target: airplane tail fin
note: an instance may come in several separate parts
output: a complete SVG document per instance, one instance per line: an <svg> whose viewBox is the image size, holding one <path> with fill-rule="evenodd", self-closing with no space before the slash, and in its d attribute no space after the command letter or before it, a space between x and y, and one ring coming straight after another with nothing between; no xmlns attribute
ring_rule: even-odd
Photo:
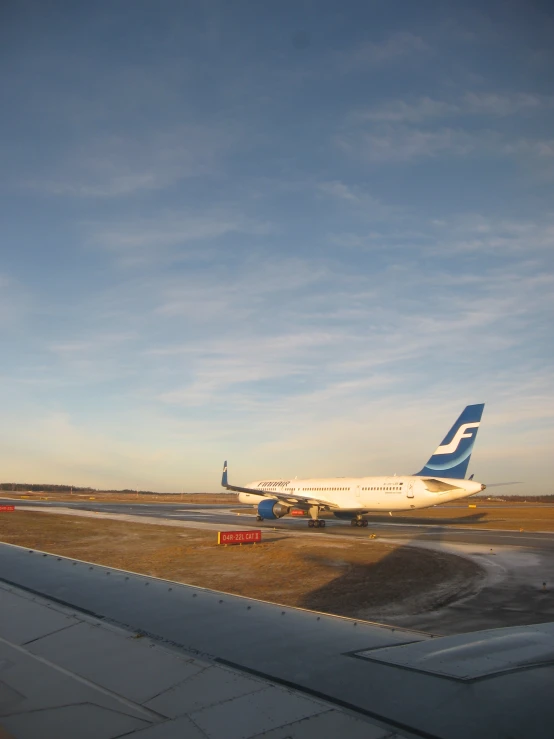
<svg viewBox="0 0 554 739"><path fill-rule="evenodd" d="M227 474L227 461L225 461L223 467L222 477L221 482L222 487L227 487L228 483Z"/></svg>
<svg viewBox="0 0 554 739"><path fill-rule="evenodd" d="M484 404L476 404L467 406L421 471L415 474L419 476L431 475L436 477L447 478L464 479L480 423Z"/></svg>

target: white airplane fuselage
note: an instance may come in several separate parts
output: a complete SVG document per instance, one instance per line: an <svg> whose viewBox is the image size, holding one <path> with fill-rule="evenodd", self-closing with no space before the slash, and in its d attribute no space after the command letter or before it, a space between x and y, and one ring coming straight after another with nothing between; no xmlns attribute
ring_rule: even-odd
<svg viewBox="0 0 554 739"><path fill-rule="evenodd" d="M272 497L272 493L282 496L287 494L300 500L305 499L306 503L312 499L329 501L331 510L346 511L389 512L428 508L435 505L467 497L478 493L485 489L485 485L472 480L433 477L432 479L415 476L387 476L381 477L305 479L285 480L260 480L251 482L245 488L262 490L266 495L242 492L238 494L239 501L244 504L258 505L262 501Z"/></svg>

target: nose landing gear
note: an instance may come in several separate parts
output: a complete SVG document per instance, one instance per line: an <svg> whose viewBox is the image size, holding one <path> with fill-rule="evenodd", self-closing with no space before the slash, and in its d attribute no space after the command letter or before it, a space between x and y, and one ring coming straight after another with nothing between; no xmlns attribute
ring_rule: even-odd
<svg viewBox="0 0 554 739"><path fill-rule="evenodd" d="M361 516L357 516L357 517L352 519L351 522L351 526L353 527L357 526L358 527L367 527L368 525L368 521L363 519Z"/></svg>

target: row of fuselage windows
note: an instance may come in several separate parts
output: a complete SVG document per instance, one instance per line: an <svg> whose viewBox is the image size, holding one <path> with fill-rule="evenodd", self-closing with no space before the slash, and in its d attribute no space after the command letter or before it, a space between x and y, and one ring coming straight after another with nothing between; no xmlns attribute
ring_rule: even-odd
<svg viewBox="0 0 554 739"><path fill-rule="evenodd" d="M300 492L305 491L315 492L338 491L348 491L352 489L348 487L310 487L298 489ZM401 486L403 482L395 486L382 486L362 487L362 491L383 491L394 492L403 490ZM296 490L288 489L280 492L294 492ZM276 489L275 492L279 492Z"/></svg>
<svg viewBox="0 0 554 739"><path fill-rule="evenodd" d="M289 493L298 492L315 492L313 493L324 492L327 490L350 490L350 488L298 488L298 491L297 491L295 487L294 491L293 489L284 491ZM273 492L282 492L276 489L274 491L269 488Z"/></svg>
<svg viewBox="0 0 554 739"><path fill-rule="evenodd" d="M399 484L398 486L364 487L363 486L362 490L367 491L389 491L393 492L402 490L402 489Z"/></svg>
<svg viewBox="0 0 554 739"><path fill-rule="evenodd" d="M285 492L303 492L312 491L316 492L333 491L347 491L352 488L346 487L307 487L309 488L304 488L285 490ZM275 490L274 492L282 492L282 490ZM273 491L270 487L269 490L273 492Z"/></svg>
<svg viewBox="0 0 554 739"><path fill-rule="evenodd" d="M351 489L347 487L325 487L321 488L317 487L318 488L304 488L300 490L307 491L346 491Z"/></svg>

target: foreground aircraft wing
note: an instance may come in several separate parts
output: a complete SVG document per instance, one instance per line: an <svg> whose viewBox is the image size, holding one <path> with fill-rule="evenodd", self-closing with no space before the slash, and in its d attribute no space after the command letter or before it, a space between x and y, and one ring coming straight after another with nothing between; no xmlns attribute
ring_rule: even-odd
<svg viewBox="0 0 554 739"><path fill-rule="evenodd" d="M486 630L450 636L436 636L404 628L279 605L0 543L1 578L0 663L2 667L0 735L27 739L81 736L85 725L89 736L168 737L317 737L453 739L552 739L554 703L551 698L554 679L554 623Z"/></svg>
<svg viewBox="0 0 554 739"><path fill-rule="evenodd" d="M300 505L305 504L316 506L331 508L339 508L338 504L319 498L307 497L287 494L276 491L267 491L256 488L251 488L231 485L228 481L227 466L226 460L224 464L221 483L222 487L234 492L243 492L278 500L280 502L290 505Z"/></svg>

